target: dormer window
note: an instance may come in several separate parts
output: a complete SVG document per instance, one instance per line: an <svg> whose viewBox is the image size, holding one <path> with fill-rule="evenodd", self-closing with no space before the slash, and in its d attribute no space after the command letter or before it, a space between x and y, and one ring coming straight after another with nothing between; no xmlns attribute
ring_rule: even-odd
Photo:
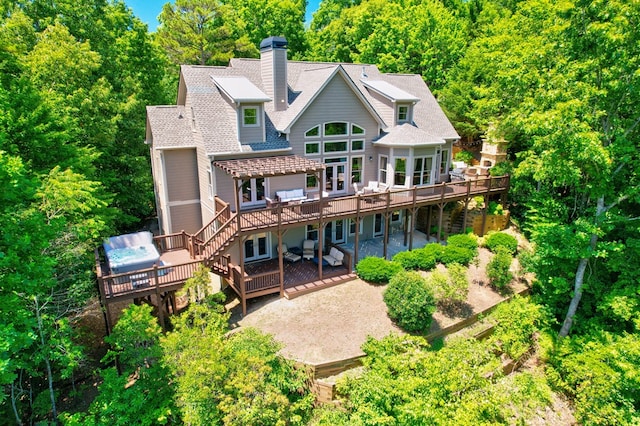
<svg viewBox="0 0 640 426"><path fill-rule="evenodd" d="M260 125L258 111L258 107L253 106L242 107L243 125L245 127L256 127Z"/></svg>
<svg viewBox="0 0 640 426"><path fill-rule="evenodd" d="M398 105L397 110L397 122L400 123L404 123L409 121L409 106L407 105Z"/></svg>
<svg viewBox="0 0 640 426"><path fill-rule="evenodd" d="M320 135L320 127L318 126L316 126L309 130L305 133L305 137L309 138L312 137L319 137Z"/></svg>

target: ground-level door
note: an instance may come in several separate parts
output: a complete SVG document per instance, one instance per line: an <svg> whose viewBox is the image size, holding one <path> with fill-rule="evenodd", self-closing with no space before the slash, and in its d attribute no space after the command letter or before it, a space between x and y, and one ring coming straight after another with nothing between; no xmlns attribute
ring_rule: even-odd
<svg viewBox="0 0 640 426"><path fill-rule="evenodd" d="M325 227L325 241L329 241L333 243L340 244L346 242L346 235L347 229L345 220L338 220L331 222L327 223Z"/></svg>
<svg viewBox="0 0 640 426"><path fill-rule="evenodd" d="M346 194L346 182L345 177L346 173L347 161L347 157L342 157L338 158L325 159L325 191L330 195Z"/></svg>
<svg viewBox="0 0 640 426"><path fill-rule="evenodd" d="M257 260L270 258L271 254L269 248L271 246L270 241L270 235L267 233L259 233L247 237L247 238L244 242L244 259L248 262Z"/></svg>

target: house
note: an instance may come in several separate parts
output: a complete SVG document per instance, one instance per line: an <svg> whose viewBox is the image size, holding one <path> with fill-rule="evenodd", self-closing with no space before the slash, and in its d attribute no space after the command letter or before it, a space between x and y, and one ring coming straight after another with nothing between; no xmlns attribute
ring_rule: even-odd
<svg viewBox="0 0 640 426"><path fill-rule="evenodd" d="M452 144L460 138L420 75L382 73L373 65L288 61L286 38L270 36L260 44L260 59L232 59L227 67L182 65L176 106L147 106L146 142L150 149L159 223L165 248L187 248L192 258L201 259L232 286L246 307L246 299L277 291L282 295L300 283L287 284L290 270L307 268L305 283L333 283L352 277L352 268L358 260L358 241L374 238L388 239L389 231L403 230L410 243L420 209L438 207L441 215L447 201L469 198L476 194L505 193L509 183L488 181L484 184L448 186Z"/></svg>

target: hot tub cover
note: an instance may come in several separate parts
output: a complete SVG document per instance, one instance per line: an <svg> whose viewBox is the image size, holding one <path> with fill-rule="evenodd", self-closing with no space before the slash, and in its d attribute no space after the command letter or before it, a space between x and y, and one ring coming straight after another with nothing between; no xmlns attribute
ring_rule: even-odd
<svg viewBox="0 0 640 426"><path fill-rule="evenodd" d="M153 242L153 235L149 232L140 232L136 233L128 234L108 238L103 244L111 272L115 274L130 272L142 269L150 268L159 261L160 256Z"/></svg>

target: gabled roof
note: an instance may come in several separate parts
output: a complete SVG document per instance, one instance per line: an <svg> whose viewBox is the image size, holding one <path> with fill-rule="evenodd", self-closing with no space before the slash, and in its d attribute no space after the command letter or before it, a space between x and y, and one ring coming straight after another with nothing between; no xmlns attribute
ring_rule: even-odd
<svg viewBox="0 0 640 426"><path fill-rule="evenodd" d="M281 153L291 149L286 133L313 103L334 78L343 78L363 106L387 133L376 143L385 144L399 144L401 130L394 130L395 123L386 123L383 117L390 117L389 106L378 94L397 101L418 101L413 107L413 124L424 133L416 140L432 142L459 139L457 133L420 76L411 74L383 74L373 65L287 61L287 80L289 91L289 107L283 111L276 111L273 102L266 102L266 89L262 79L260 60L233 58L227 67L185 65L181 67L181 89L187 95L181 99L185 124L180 122L173 116L168 117L169 122L160 124L156 119L160 113L150 109L149 121L156 146L158 138L163 139L162 146L183 146L196 144L203 147L208 154L220 156L260 152L264 156ZM238 136L238 118L235 101L249 102L256 101L264 102L266 141L254 143L240 143ZM179 129L179 133L172 135L162 133L172 132L174 128ZM190 124L193 113L193 130ZM416 138L415 131L410 137Z"/></svg>
<svg viewBox="0 0 640 426"><path fill-rule="evenodd" d="M154 148L158 149L177 148L196 147L190 121L186 114L184 106L147 106L147 118Z"/></svg>
<svg viewBox="0 0 640 426"><path fill-rule="evenodd" d="M302 70L299 75L295 85L304 88L287 109L280 115L277 127L278 130L284 133L289 133L291 127L296 121L312 103L333 78L341 75L352 89L355 96L359 98L363 105L380 124L385 124L380 116L358 88L340 64L320 64L316 67Z"/></svg>
<svg viewBox="0 0 640 426"><path fill-rule="evenodd" d="M378 80L370 80L360 79L361 83L366 87L371 89L379 93L394 102L417 102L421 99L413 95L412 95L401 89L400 89L386 81Z"/></svg>
<svg viewBox="0 0 640 426"><path fill-rule="evenodd" d="M386 132L383 133L378 139L373 142L377 145L392 146L400 147L401 146L405 147L409 146L414 147L425 146L442 145L446 143L444 139L433 134L426 130L420 129L409 123L406 123L401 125L393 127Z"/></svg>
<svg viewBox="0 0 640 426"><path fill-rule="evenodd" d="M267 102L272 99L253 84L246 77L218 77L212 76L212 78L218 88L219 88L232 100L239 103L244 102Z"/></svg>

